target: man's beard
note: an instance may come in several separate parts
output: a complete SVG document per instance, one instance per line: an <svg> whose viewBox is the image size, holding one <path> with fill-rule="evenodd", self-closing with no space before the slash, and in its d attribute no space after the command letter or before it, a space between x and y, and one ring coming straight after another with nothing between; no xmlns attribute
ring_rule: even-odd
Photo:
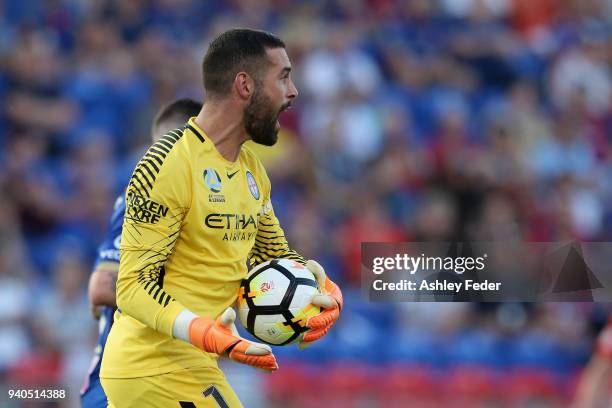
<svg viewBox="0 0 612 408"><path fill-rule="evenodd" d="M255 143L267 146L272 146L277 142L279 129L276 125L280 111L287 107L289 103L283 105L279 111L272 110L272 103L268 97L261 91L261 87L258 87L253 96L249 104L245 109L244 114L245 129L248 134Z"/></svg>

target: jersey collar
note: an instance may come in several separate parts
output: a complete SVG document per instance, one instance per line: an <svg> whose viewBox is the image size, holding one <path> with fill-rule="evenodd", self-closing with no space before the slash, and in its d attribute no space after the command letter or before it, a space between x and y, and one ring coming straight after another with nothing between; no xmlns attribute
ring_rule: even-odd
<svg viewBox="0 0 612 408"><path fill-rule="evenodd" d="M191 117L187 123L186 127L200 140L203 144L206 140L204 131L195 123L195 117Z"/></svg>

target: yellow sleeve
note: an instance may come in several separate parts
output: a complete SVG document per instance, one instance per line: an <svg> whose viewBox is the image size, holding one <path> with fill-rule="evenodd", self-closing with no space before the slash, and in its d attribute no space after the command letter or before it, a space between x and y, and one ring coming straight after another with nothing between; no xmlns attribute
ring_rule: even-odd
<svg viewBox="0 0 612 408"><path fill-rule="evenodd" d="M191 202L191 186L189 166L189 160L186 153L180 149L180 140L182 133L171 132L153 145L137 165L130 180L126 193L126 208L121 238L119 274L117 284L117 305L121 312L130 316L157 331L172 336L173 324L176 317L185 308L168 293L164 289L164 264L172 252L175 243L179 236L183 220Z"/></svg>
<svg viewBox="0 0 612 408"><path fill-rule="evenodd" d="M250 266L252 267L271 259L280 258L291 259L304 264L306 263L305 259L295 251L290 249L283 230L274 212L270 197L270 193L271 189L269 180L266 175L265 180L267 194L265 195L262 208L260 212L258 228L253 248L251 250L249 257Z"/></svg>

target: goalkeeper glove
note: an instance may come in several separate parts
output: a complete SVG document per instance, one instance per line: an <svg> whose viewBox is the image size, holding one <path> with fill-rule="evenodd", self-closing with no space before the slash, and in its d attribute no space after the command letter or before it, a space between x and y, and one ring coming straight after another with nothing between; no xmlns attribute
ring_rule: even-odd
<svg viewBox="0 0 612 408"><path fill-rule="evenodd" d="M220 355L227 352L229 359L267 371L275 371L278 367L275 357L270 347L266 345L249 341L243 338L239 337L234 325L234 321L236 316L235 311L229 306L216 320L206 317L198 317L193 319L189 325L189 339L192 344L206 352L215 353Z"/></svg>
<svg viewBox="0 0 612 408"><path fill-rule="evenodd" d="M303 335L303 339L300 342L298 347L302 349L307 347L317 340L324 336L335 323L339 317L340 311L343 305L343 298L340 288L328 278L324 270L320 264L313 260L308 260L306 266L313 274L317 281L321 294L317 294L312 297L311 303L316 306L324 308L323 312L308 319L306 325L310 330Z"/></svg>

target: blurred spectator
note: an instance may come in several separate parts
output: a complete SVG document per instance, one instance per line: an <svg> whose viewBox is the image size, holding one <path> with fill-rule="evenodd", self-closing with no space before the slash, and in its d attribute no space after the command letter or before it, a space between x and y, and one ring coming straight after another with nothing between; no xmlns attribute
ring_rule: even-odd
<svg viewBox="0 0 612 408"><path fill-rule="evenodd" d="M89 268L85 263L83 259L74 246L70 249L66 248L59 253L53 268L54 283L55 291L43 293L38 303L37 312L39 319L35 323L50 346L60 351L63 357L60 372L62 385L75 392L79 389L84 377L91 358L91 345L95 337L95 325L90 313L87 295L84 289L85 281Z"/></svg>
<svg viewBox="0 0 612 408"><path fill-rule="evenodd" d="M31 277L31 268L22 243L22 239L15 207L3 194L0 200L0 340L0 375L17 363L26 355L32 346L27 329L28 319L30 315L33 293L27 282Z"/></svg>
<svg viewBox="0 0 612 408"><path fill-rule="evenodd" d="M583 98L588 114L598 116L609 113L611 108L612 88L612 80L609 70L611 59L608 47L612 33L612 29L609 25L585 27L585 32L582 33L584 45L573 47L565 52L557 61L551 72L551 90L552 100L559 109L566 109L574 105L574 100Z"/></svg>

